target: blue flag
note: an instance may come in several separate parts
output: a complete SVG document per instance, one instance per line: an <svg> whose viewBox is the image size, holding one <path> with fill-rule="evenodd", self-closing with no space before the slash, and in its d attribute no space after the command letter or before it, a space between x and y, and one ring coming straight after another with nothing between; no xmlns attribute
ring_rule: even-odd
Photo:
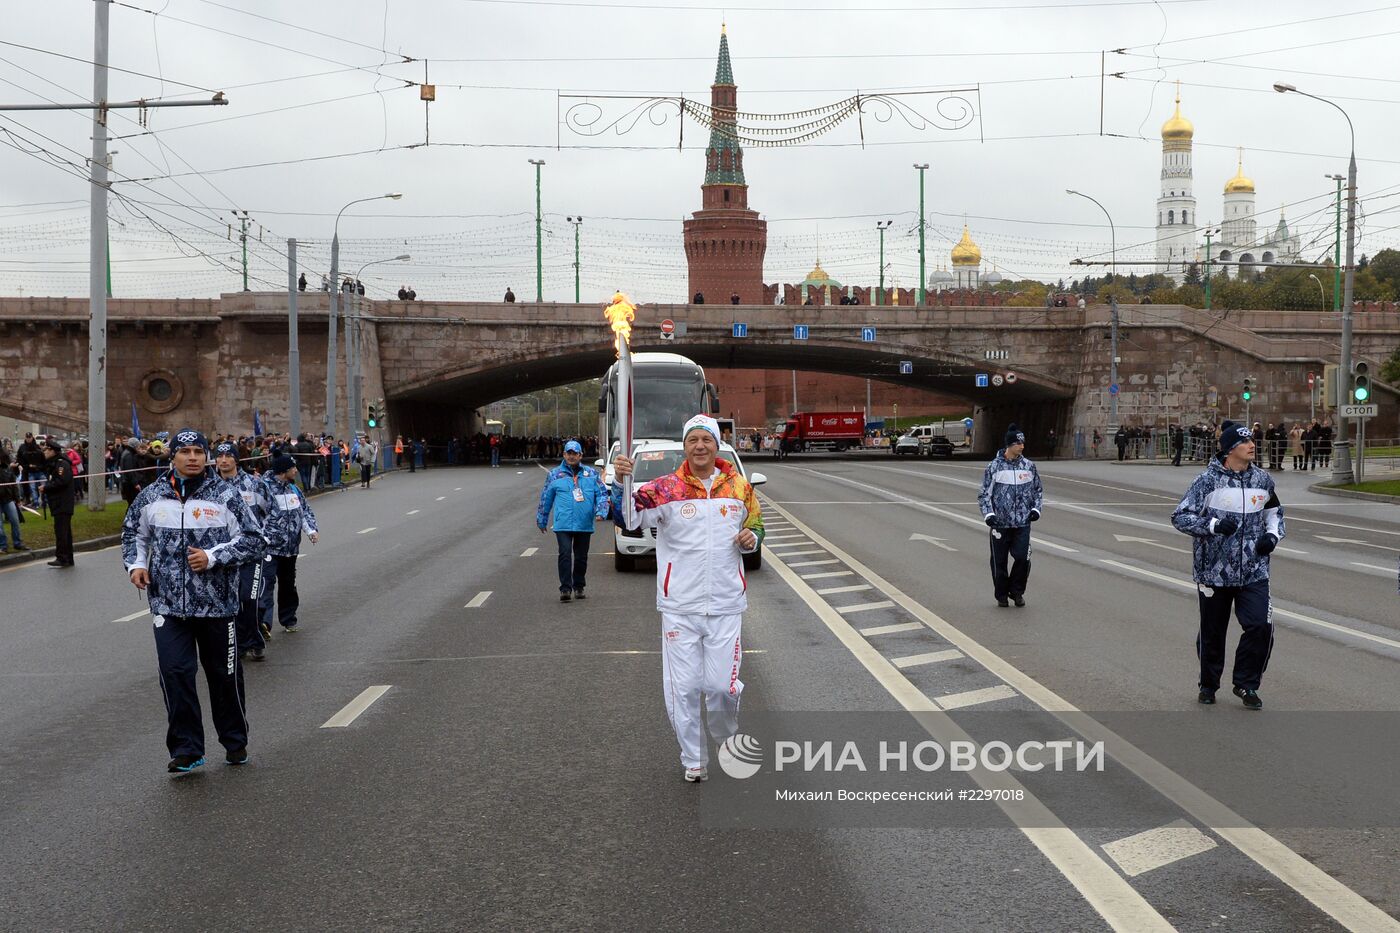
<svg viewBox="0 0 1400 933"><path fill-rule="evenodd" d="M257 436L262 436L264 433L259 410L255 408L253 414L253 433Z"/></svg>
<svg viewBox="0 0 1400 933"><path fill-rule="evenodd" d="M141 437L137 409L133 400L131 404L132 419L131 428L132 436L137 438Z"/></svg>

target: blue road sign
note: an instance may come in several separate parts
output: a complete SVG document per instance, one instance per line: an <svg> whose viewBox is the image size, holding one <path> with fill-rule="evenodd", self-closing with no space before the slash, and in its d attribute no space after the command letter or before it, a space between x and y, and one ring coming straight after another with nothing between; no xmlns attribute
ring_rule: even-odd
<svg viewBox="0 0 1400 933"><path fill-rule="evenodd" d="M803 324L796 324L793 328L793 339L798 340L807 340L809 337L809 325Z"/></svg>
<svg viewBox="0 0 1400 933"><path fill-rule="evenodd" d="M877 338L877 329L872 326L864 326L861 331L861 338L862 342L875 342Z"/></svg>
<svg viewBox="0 0 1400 933"><path fill-rule="evenodd" d="M975 376L975 386L979 388L985 388L989 386L989 374L985 373L977 373Z"/></svg>
<svg viewBox="0 0 1400 933"><path fill-rule="evenodd" d="M738 322L732 324L732 337L737 338L747 338L747 323L736 323Z"/></svg>
<svg viewBox="0 0 1400 933"><path fill-rule="evenodd" d="M1119 392L1119 384L1113 384L1109 386L1109 391L1111 395L1117 395Z"/></svg>
<svg viewBox="0 0 1400 933"><path fill-rule="evenodd" d="M900 361L899 368L899 372L903 375L912 374L913 370L913 366L912 361Z"/></svg>

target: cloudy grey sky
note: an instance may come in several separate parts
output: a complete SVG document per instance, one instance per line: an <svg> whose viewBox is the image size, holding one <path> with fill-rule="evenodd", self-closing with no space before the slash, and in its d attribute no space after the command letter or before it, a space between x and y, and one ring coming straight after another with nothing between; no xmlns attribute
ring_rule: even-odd
<svg viewBox="0 0 1400 933"><path fill-rule="evenodd" d="M590 139L559 125L561 94L683 95L708 101L722 21L727 23L742 111L788 114L866 92L976 87L977 120L953 131L865 118L863 148L853 119L802 146L746 150L750 204L769 220L768 281L799 281L818 259L841 282L872 283L878 273L876 220L892 219L886 255L902 286L916 284L917 162L928 162L929 268L944 264L965 216L986 260L1010 277L1071 278L1071 258L1108 252L1108 229L1092 204L1063 194L1074 187L1101 199L1118 225L1120 261L1149 260L1160 166L1159 126L1171 115L1174 81L1182 81L1183 114L1195 124L1195 186L1200 218L1215 220L1240 145L1257 188L1260 223L1272 226L1282 203L1314 256L1330 245L1330 173L1346 171L1346 121L1327 105L1269 89L1277 79L1338 101L1356 122L1365 253L1400 243L1400 80L1392 67L1400 4L1337 2L943 0L914 7L905 0L822 0L817 6L773 0L737 4L548 0L134 0L112 5L111 64L140 74L112 73L110 99L199 99L226 90L229 107L152 110L145 128L132 110L113 117L116 180L112 231L115 293L120 296L206 296L240 288L236 245L225 238L232 208L253 217L252 288L285 287L285 238L297 236L313 282L326 267L333 216L348 200L398 190L405 198L357 206L341 222L344 270L408 251L411 263L367 269L364 279L380 296L411 283L423 298L496 299L508 284L524 299L534 296L534 173L526 159L544 158L545 298L573 298L573 231L565 216L582 215L584 301L622 288L641 301L678 300L687 293L680 220L699 206L706 129L687 121L681 152L677 117ZM88 123L81 113L3 113L0 131L0 295L81 295L86 293ZM13 103L90 98L91 66L92 47L92 0L10 1L0 48L0 100ZM438 98L429 108L431 147L422 147L425 117L418 91L425 60ZM1109 53L1100 136L1100 50ZM599 100L610 120L629 103ZM936 97L906 98L928 114Z"/></svg>

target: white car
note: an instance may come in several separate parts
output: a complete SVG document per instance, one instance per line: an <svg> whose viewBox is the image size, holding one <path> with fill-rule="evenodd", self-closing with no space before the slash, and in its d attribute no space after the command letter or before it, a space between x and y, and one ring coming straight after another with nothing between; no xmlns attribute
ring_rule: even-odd
<svg viewBox="0 0 1400 933"><path fill-rule="evenodd" d="M676 441L647 440L638 442L633 455L635 483L641 484L676 471L684 460L683 445ZM655 556L655 530L626 531L614 523L615 555L615 568L622 572L634 571L638 558ZM730 462L756 487L766 483L766 477L761 473L748 474L736 450L730 444L720 444L719 457ZM751 571L762 566L762 544L754 553L742 555L745 569ZM603 472L605 481L610 484L614 479L612 462L596 463ZM612 457L617 456L617 445L613 444Z"/></svg>

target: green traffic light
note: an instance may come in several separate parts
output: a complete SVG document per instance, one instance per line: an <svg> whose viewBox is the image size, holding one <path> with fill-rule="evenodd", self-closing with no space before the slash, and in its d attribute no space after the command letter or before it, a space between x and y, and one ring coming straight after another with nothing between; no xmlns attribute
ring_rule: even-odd
<svg viewBox="0 0 1400 933"><path fill-rule="evenodd" d="M1361 403L1365 403L1369 397L1369 388L1365 386L1357 386L1354 391L1354 397L1356 402Z"/></svg>

